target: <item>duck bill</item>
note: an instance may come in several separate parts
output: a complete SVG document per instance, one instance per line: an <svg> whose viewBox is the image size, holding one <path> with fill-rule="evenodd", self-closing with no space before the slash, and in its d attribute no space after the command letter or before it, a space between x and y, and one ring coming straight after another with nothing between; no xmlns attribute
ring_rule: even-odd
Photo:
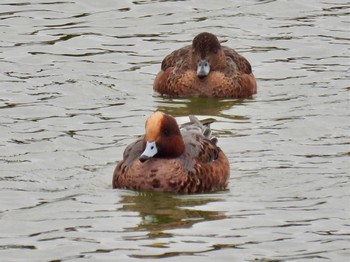
<svg viewBox="0 0 350 262"><path fill-rule="evenodd" d="M145 149L139 158L140 161L143 162L144 162L150 158L156 155L158 152L155 141L147 141Z"/></svg>
<svg viewBox="0 0 350 262"><path fill-rule="evenodd" d="M197 65L197 76L201 78L205 77L209 74L210 70L210 66L207 60L203 59L205 60L200 60Z"/></svg>

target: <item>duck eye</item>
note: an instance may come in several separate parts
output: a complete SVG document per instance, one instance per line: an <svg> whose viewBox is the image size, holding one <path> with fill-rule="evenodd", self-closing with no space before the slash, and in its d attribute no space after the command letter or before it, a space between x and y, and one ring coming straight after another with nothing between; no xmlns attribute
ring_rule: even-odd
<svg viewBox="0 0 350 262"><path fill-rule="evenodd" d="M169 129L165 129L163 132L163 133L165 136L169 136L170 134L170 130Z"/></svg>

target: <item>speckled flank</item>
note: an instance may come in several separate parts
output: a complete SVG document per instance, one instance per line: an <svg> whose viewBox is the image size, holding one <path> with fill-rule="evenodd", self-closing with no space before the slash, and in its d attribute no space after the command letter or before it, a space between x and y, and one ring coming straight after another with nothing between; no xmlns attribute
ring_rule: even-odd
<svg viewBox="0 0 350 262"><path fill-rule="evenodd" d="M250 63L233 49L225 46L221 46L216 36L209 33L201 33L194 38L192 44L174 51L163 59L161 66L161 70L157 75L153 83L154 90L163 95L174 97L199 96L208 97L249 98L257 92L257 84ZM202 59L207 60L210 65L210 71L208 75L204 77L197 77L197 63Z"/></svg>
<svg viewBox="0 0 350 262"><path fill-rule="evenodd" d="M113 179L113 188L123 188L136 190L155 191L173 192L180 193L197 193L208 192L225 189L229 176L229 163L227 158L220 148L213 142L211 141L211 137L205 137L198 129L209 135L208 127L201 125L199 121L195 118L191 117L194 122L181 128L181 135L178 126L176 126L177 130L163 136L161 135L157 138L160 146L160 152L164 152L144 162L140 162L139 158L144 148L145 139L142 138L129 145L125 150L123 160L119 162L114 172ZM176 136L183 141L184 147L181 153L173 157L169 157L164 154L169 154L168 150L162 151L162 147L167 147L168 140L170 144L169 148L174 148L174 151L180 151L176 148L178 144L171 142L173 138L170 136ZM151 117L152 121L157 120L163 121L158 126L167 129L168 123L175 119L170 116L164 114L164 117ZM163 130L159 130L158 134L164 134ZM198 126L197 131L191 126Z"/></svg>

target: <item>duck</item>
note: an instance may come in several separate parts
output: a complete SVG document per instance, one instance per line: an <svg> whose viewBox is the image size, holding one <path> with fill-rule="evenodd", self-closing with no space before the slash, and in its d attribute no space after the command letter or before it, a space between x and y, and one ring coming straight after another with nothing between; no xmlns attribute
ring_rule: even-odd
<svg viewBox="0 0 350 262"><path fill-rule="evenodd" d="M191 44L176 50L171 53L164 58L161 64L161 69L154 79L153 89L163 96L174 97L207 97L230 98L250 98L257 93L257 83L250 64L248 60L233 49L229 47L221 45L218 39L214 34L207 32L203 32L195 36Z"/></svg>
<svg viewBox="0 0 350 262"><path fill-rule="evenodd" d="M212 133L210 126L211 121L203 122L199 121L197 117L193 116L189 116L190 122L179 125L174 117L160 111L156 111L147 118L145 126L145 134L137 139L126 147L123 153L123 159L119 162L114 170L112 184L114 188L135 190L138 191L154 191L172 193L192 194L193 193L204 193L223 190L227 188L230 171L229 161L225 154L217 144L219 140Z"/></svg>

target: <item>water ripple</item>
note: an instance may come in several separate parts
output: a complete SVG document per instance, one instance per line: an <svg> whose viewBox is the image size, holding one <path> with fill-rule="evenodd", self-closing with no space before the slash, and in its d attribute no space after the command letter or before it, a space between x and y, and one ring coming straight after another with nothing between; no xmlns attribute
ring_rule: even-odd
<svg viewBox="0 0 350 262"><path fill-rule="evenodd" d="M0 174L1 256L3 260L52 261L75 260L93 260L176 259L180 256L187 261L261 261L318 260L345 261L349 254L349 147L348 20L350 6L346 1L320 2L284 2L271 0L238 2L222 1L219 6L215 1L161 1L62 1L2 2L0 14L0 61L2 69L0 76ZM111 189L112 174L117 160L121 159L124 147L143 133L146 118L153 110L161 110L177 117L179 122L188 121L187 114L196 114L200 119L213 118L212 128L231 163L231 177L228 191L193 196L160 194L147 194ZM258 82L258 94L251 99L169 99L152 92L152 82L166 54L189 43L199 31L214 31L224 44L233 47L250 61Z"/></svg>

